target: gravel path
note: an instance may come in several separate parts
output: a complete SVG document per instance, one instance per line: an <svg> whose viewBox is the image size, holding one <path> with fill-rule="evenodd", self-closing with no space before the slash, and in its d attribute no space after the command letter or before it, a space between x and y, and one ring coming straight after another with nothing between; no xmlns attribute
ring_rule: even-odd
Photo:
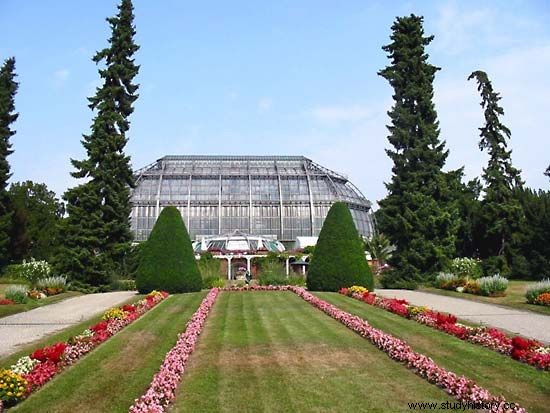
<svg viewBox="0 0 550 413"><path fill-rule="evenodd" d="M0 357L6 356L17 351L19 347L34 341L52 333L83 321L103 312L107 309L127 300L136 293L125 291L84 295L67 299L61 302L37 308L29 311L0 318Z"/></svg>
<svg viewBox="0 0 550 413"><path fill-rule="evenodd" d="M550 343L550 316L488 304L476 302L459 298L449 297L423 292L403 290L380 289L375 291L378 295L386 297L405 299L415 305L424 305L438 311L447 312L453 314L459 318L470 321L503 329L516 334L535 339L543 342Z"/></svg>

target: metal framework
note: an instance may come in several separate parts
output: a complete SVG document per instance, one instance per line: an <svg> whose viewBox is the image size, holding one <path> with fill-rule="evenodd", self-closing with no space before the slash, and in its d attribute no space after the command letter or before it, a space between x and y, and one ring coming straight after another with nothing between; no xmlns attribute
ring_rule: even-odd
<svg viewBox="0 0 550 413"><path fill-rule="evenodd" d="M238 230L254 235L270 236L282 241L293 241L299 236L318 236L330 206L337 201L343 201L348 205L360 234L371 237L374 231L373 218L370 212L371 204L357 188L343 175L330 170L302 156L166 156L135 172L137 185L132 192L131 200L132 204L131 225L137 241L146 240L162 208L169 205L177 207L187 225L191 238L197 239Z"/></svg>

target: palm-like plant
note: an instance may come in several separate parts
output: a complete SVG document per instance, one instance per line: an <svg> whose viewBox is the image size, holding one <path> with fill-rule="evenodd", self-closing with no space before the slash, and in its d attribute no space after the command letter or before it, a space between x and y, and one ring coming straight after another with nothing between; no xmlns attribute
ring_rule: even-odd
<svg viewBox="0 0 550 413"><path fill-rule="evenodd" d="M394 248L391 244L388 238L384 234L378 233L374 235L369 239L367 238L364 239L365 246L365 250L370 254L372 259L378 261L379 265L383 265L391 258Z"/></svg>

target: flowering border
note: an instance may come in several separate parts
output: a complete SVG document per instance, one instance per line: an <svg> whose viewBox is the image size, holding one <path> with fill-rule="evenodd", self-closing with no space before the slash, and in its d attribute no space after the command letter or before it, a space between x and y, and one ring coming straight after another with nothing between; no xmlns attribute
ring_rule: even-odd
<svg viewBox="0 0 550 413"><path fill-rule="evenodd" d="M132 305L127 305L108 310L104 316L104 320L85 330L82 334L71 338L65 342L61 342L35 350L31 355L20 358L17 362L8 369L0 370L0 375L6 372L16 373L27 388L17 399L10 398L10 407L18 403L40 388L67 367L73 364L86 354L130 324L168 297L168 293L154 291ZM6 405L6 400L0 400L0 413ZM113 314L113 310L117 314L116 318L109 318L109 314Z"/></svg>
<svg viewBox="0 0 550 413"><path fill-rule="evenodd" d="M509 337L503 331L496 328L466 326L457 322L457 317L451 314L440 313L426 307L410 305L406 300L401 299L380 297L367 291L362 293L353 292L343 287L339 293L393 313L444 332L465 341L480 345L511 357L517 360L543 370L550 370L550 347L546 347L536 340L530 340L519 336Z"/></svg>
<svg viewBox="0 0 550 413"><path fill-rule="evenodd" d="M478 404L491 405L490 411L499 412L507 412L526 413L525 409L516 404L506 402L503 396L494 396L486 389L477 385L474 381L458 375L438 366L435 362L425 355L415 352L407 343L369 325L367 321L341 310L337 307L311 294L302 287L291 287L287 288L298 295L303 299L368 340L394 360L405 363L408 368L413 370L417 375L442 388L461 402Z"/></svg>
<svg viewBox="0 0 550 413"><path fill-rule="evenodd" d="M147 390L140 398L135 400L134 404L129 409L129 413L157 413L164 412L165 410L176 396L175 391L185 370L188 359L195 349L198 338L202 331L206 319L220 291L218 288L213 288L203 300L187 325L184 333L180 334L175 345L167 354L159 370L154 376Z"/></svg>

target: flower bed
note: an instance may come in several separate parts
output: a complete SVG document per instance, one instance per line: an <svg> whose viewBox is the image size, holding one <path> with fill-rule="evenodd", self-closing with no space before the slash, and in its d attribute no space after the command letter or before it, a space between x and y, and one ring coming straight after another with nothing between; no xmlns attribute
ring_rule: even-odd
<svg viewBox="0 0 550 413"><path fill-rule="evenodd" d="M174 347L168 352L158 373L156 373L148 389L140 398L135 400L134 404L130 407L129 412L134 413L157 413L164 412L167 407L175 397L175 391L185 370L187 362L191 354L194 350L199 336L202 331L205 321L221 289L213 288L201 303L197 311L196 311L187 325L184 333L180 334Z"/></svg>
<svg viewBox="0 0 550 413"><path fill-rule="evenodd" d="M420 376L442 388L448 393L463 403L483 404L485 406L490 405L489 411L500 412L524 412L526 410L514 404L508 404L509 408L505 409L505 398L492 395L488 390L479 386L471 380L440 367L432 360L426 356L413 351L407 343L369 325L367 321L341 310L335 306L313 295L301 287L290 287L289 289L311 304L367 339L393 359L402 362Z"/></svg>
<svg viewBox="0 0 550 413"><path fill-rule="evenodd" d="M377 307L381 308L439 330L463 340L478 344L509 356L517 360L544 370L550 370L550 348L535 340L527 340L520 337L509 337L503 332L497 328L479 327L471 327L459 323L454 315L440 313L427 308L410 305L406 300L380 297L368 291L362 294L350 293L349 289L343 288L338 292Z"/></svg>
<svg viewBox="0 0 550 413"><path fill-rule="evenodd" d="M107 310L104 316L104 320L92 326L81 334L71 338L65 343L59 343L35 350L31 355L20 358L17 362L8 369L0 370L0 408L13 406L41 387L62 370L75 362L84 355L145 313L167 297L168 293L153 291L143 299L130 306L126 305L121 308ZM2 391L4 377L9 378L10 382L18 382L18 392ZM24 390L19 389L24 386Z"/></svg>

